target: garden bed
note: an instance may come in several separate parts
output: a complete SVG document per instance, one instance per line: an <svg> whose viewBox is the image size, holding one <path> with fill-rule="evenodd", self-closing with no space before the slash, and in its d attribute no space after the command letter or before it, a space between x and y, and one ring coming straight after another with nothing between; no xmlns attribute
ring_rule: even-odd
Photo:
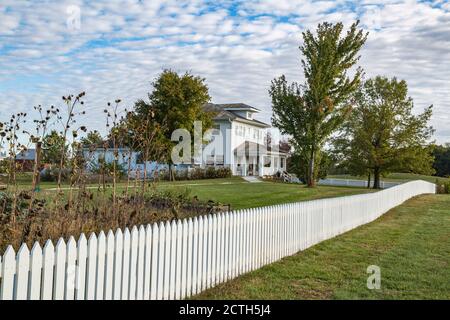
<svg viewBox="0 0 450 320"><path fill-rule="evenodd" d="M191 196L188 189L181 190L150 191L145 194L118 195L114 202L111 195L105 194L100 191L91 192L87 190L75 192L73 201L69 201L69 195L56 193L52 196L41 196L34 199L31 193L22 191L16 197L14 205L14 195L4 192L0 192L0 255L10 243L17 250L21 243L26 243L30 248L36 240L42 244L48 239L56 241L61 237L67 240L71 236L77 237L82 233L89 234L93 232L112 230L139 225L210 214L229 210L230 206L211 201L203 201Z"/></svg>

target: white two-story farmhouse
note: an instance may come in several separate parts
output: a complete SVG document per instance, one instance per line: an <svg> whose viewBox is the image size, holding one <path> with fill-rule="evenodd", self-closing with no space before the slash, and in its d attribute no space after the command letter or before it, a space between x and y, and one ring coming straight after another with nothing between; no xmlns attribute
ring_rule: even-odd
<svg viewBox="0 0 450 320"><path fill-rule="evenodd" d="M267 131L270 125L257 120L253 116L261 110L242 103L236 103L234 104L208 104L204 107L209 111L214 112L214 128L216 132L211 143L206 146L203 152L204 156L203 166L220 166L225 165L231 168L233 175L244 176L256 176L273 175L280 171L286 171L286 160L287 154L276 150L277 148L265 144L265 139Z"/></svg>
<svg viewBox="0 0 450 320"><path fill-rule="evenodd" d="M212 133L209 137L205 137L208 142L204 144L202 152L202 159L200 164L186 164L175 166L176 170L183 170L195 167L230 167L233 175L242 176L258 176L273 175L279 172L286 171L286 160L287 154L276 150L277 146L266 146L265 139L269 125L253 118L261 110L242 103L233 104L208 104L203 107L213 114L214 123ZM151 173L156 170L167 170L167 165L148 161L145 167L138 152L120 147L118 161L126 169L130 163L132 173L138 172L143 173L144 167ZM84 155L91 168L97 167L100 158L107 162L112 162L114 158L114 149L93 149L85 148Z"/></svg>

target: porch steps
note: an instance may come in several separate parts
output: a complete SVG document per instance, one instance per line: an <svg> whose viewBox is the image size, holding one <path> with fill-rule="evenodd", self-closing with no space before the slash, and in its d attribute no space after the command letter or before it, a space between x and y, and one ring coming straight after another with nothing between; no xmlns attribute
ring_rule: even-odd
<svg viewBox="0 0 450 320"><path fill-rule="evenodd" d="M242 178L248 182L253 183L259 183L263 181L259 178L260 177L255 176L243 176Z"/></svg>

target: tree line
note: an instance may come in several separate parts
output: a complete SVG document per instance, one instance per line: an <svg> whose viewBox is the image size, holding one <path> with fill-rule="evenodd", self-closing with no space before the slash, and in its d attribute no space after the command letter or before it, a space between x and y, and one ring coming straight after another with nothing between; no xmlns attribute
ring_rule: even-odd
<svg viewBox="0 0 450 320"><path fill-rule="evenodd" d="M315 33L308 31L303 32L303 42L299 49L303 57L301 63L305 79L304 83L288 83L285 76L273 79L269 91L272 101L273 114L272 123L284 134L288 135L294 148L291 167L308 186L314 187L318 179L326 176L328 168L332 166L340 168L351 174L368 177L369 183L372 176L374 188L379 188L381 176L396 171L429 174L444 173L433 168L433 159L438 153L441 160L445 158L445 152L441 149L435 149L431 140L434 130L429 124L432 113L432 106L427 107L422 113L417 115L413 114L414 102L408 95L407 81L382 76L366 79L362 67L358 65L360 52L369 36L360 27L357 20L346 32L342 23L320 23Z"/></svg>

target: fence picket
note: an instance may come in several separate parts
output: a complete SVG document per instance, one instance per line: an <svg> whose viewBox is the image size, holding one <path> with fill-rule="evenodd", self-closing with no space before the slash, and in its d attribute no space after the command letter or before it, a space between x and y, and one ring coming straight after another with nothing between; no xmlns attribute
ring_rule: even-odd
<svg viewBox="0 0 450 320"><path fill-rule="evenodd" d="M204 274L203 269L203 263L204 251L203 247L204 229L204 220L202 216L201 215L198 219L198 251L197 278L197 292L202 292L203 274Z"/></svg>
<svg viewBox="0 0 450 320"><path fill-rule="evenodd" d="M2 273L1 271L2 276L1 281L0 296L1 300L12 300L14 292L14 280L16 265L15 252L12 246L8 246L3 256L2 267Z"/></svg>
<svg viewBox="0 0 450 320"><path fill-rule="evenodd" d="M43 260L42 275L42 279L41 296L43 300L51 300L53 296L53 284L54 262L54 257L55 255L53 243L49 239L45 245L43 251Z"/></svg>
<svg viewBox="0 0 450 320"><path fill-rule="evenodd" d="M169 297L167 297L171 300L175 299L176 285L176 263L177 263L176 259L177 251L176 253L177 247L177 225L175 220L172 220L171 225L171 232L170 265L170 282Z"/></svg>
<svg viewBox="0 0 450 320"><path fill-rule="evenodd" d="M198 260L199 262L198 253L198 240L199 238L198 233L199 229L199 225L197 217L193 217L193 238L192 243L193 247L192 256L192 293L193 295L197 294L198 274Z"/></svg>
<svg viewBox="0 0 450 320"><path fill-rule="evenodd" d="M181 258L182 260L182 229L183 227L180 219L176 223L176 258L175 279L175 293L174 298L178 300L181 296L181 280L182 276L181 272L182 264Z"/></svg>
<svg viewBox="0 0 450 320"><path fill-rule="evenodd" d="M146 300L150 299L150 286L151 282L152 250L152 227L149 223L145 229L145 247L144 274L143 299Z"/></svg>
<svg viewBox="0 0 450 320"><path fill-rule="evenodd" d="M224 242L223 221L223 213L219 213L218 216L218 227L217 231L218 235L218 243L217 250L218 248L217 265L217 269L216 273L217 283L222 283L223 281L223 260L224 246L223 242Z"/></svg>
<svg viewBox="0 0 450 320"><path fill-rule="evenodd" d="M97 236L92 232L88 240L87 251L87 255L86 278L86 300L94 300L96 296L96 286L97 264Z"/></svg>
<svg viewBox="0 0 450 320"><path fill-rule="evenodd" d="M186 236L187 244L187 256L186 265L187 263L186 270L186 294L185 292L186 297L190 297L192 293L192 264L193 248L192 239L193 227L193 223L191 218L188 218L187 223L187 238Z"/></svg>
<svg viewBox="0 0 450 320"><path fill-rule="evenodd" d="M234 273L233 278L234 278L240 275L239 268L240 264L242 261L240 254L242 246L241 238L242 236L242 229L243 225L241 222L242 211L240 209L236 215L236 221L235 225L236 235L235 249L234 258Z"/></svg>
<svg viewBox="0 0 450 320"><path fill-rule="evenodd" d="M115 240L114 233L110 229L106 238L106 247L105 270L104 294L104 300L112 300L113 296L114 271L114 252Z"/></svg>
<svg viewBox="0 0 450 320"><path fill-rule="evenodd" d="M151 273L150 288L150 299L154 301L157 297L157 281L158 277L159 257L160 257L158 249L159 247L159 227L157 223L152 224L152 251L151 270L150 275Z"/></svg>
<svg viewBox="0 0 450 320"><path fill-rule="evenodd" d="M114 252L113 273L113 286L112 288L113 292L112 299L116 300L120 300L122 296L122 282L123 260L123 234L120 228L116 230L114 237L114 248L115 254Z"/></svg>
<svg viewBox="0 0 450 320"><path fill-rule="evenodd" d="M158 262L157 285L157 290L156 299L161 300L162 300L163 296L163 286L164 274L165 252L165 227L164 223L161 223L159 229L159 237L158 244L159 242L158 252L159 250L158 257L159 261Z"/></svg>
<svg viewBox="0 0 450 320"><path fill-rule="evenodd" d="M41 279L42 267L42 259L43 255L41 245L36 241L33 246L31 251L30 264L30 277L29 292L28 299L33 300L39 300L40 298Z"/></svg>
<svg viewBox="0 0 450 320"><path fill-rule="evenodd" d="M223 280L225 283L228 279L228 264L229 258L228 260L229 254L229 213L225 213L223 216L223 224L224 242L223 263Z"/></svg>
<svg viewBox="0 0 450 320"><path fill-rule="evenodd" d="M137 271L137 265L138 249L139 233L137 227L133 226L131 233L131 244L129 264L129 287L128 300L136 300L136 293Z"/></svg>
<svg viewBox="0 0 450 320"><path fill-rule="evenodd" d="M24 242L19 249L17 254L16 263L16 280L14 296L14 300L26 300L28 293L28 279L30 263L30 254L27 246Z"/></svg>
<svg viewBox="0 0 450 320"><path fill-rule="evenodd" d="M144 268L145 252L146 234L144 226L141 225L139 229L138 240L138 256L137 261L136 294L136 298L137 300L141 300L143 299L144 289Z"/></svg>
<svg viewBox="0 0 450 320"><path fill-rule="evenodd" d="M165 242L164 251L165 249L164 258L164 270L163 291L163 295L162 299L164 300L168 300L169 298L170 282L170 269L171 247L171 238L172 234L171 231L171 226L170 222L167 221L165 224Z"/></svg>
<svg viewBox="0 0 450 320"><path fill-rule="evenodd" d="M102 230L99 234L97 241L97 255L96 278L96 300L104 300L104 294L105 270L106 248L106 238L105 234Z"/></svg>
<svg viewBox="0 0 450 320"><path fill-rule="evenodd" d="M76 285L75 292L76 290L75 296L76 300L84 300L86 292L86 277L87 255L87 240L84 234L82 233L78 241L77 246L77 260L78 264L76 268Z"/></svg>
<svg viewBox="0 0 450 320"><path fill-rule="evenodd" d="M230 212L230 240L229 261L229 279L233 279L235 276L234 270L235 262L236 242L237 238L236 231L236 212L232 212L231 214Z"/></svg>
<svg viewBox="0 0 450 320"><path fill-rule="evenodd" d="M71 236L67 244L67 262L65 278L65 283L64 300L74 300L75 296L76 278L76 267L77 251L75 238Z"/></svg>
<svg viewBox="0 0 450 320"><path fill-rule="evenodd" d="M182 224L182 248L181 279L181 291L180 298L183 299L186 295L187 272L187 234L188 230L187 221L183 219Z"/></svg>
<svg viewBox="0 0 450 320"><path fill-rule="evenodd" d="M125 300L129 299L129 286L130 266L130 262L131 240L131 236L130 232L128 228L125 228L123 235L123 244L122 267L122 277L121 296L121 300Z"/></svg>

